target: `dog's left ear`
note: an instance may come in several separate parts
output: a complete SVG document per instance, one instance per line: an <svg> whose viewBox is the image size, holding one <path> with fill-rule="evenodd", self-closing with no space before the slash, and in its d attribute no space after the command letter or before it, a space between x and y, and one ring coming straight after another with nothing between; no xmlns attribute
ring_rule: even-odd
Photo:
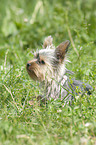
<svg viewBox="0 0 96 145"><path fill-rule="evenodd" d="M68 48L70 44L70 41L68 40L64 42L63 42L58 46L57 46L55 50L56 58L60 60L61 63L63 60L64 60L66 52L68 51Z"/></svg>
<svg viewBox="0 0 96 145"><path fill-rule="evenodd" d="M43 48L47 48L47 47L52 45L53 38L51 37L53 36L50 36L46 37L43 44Z"/></svg>

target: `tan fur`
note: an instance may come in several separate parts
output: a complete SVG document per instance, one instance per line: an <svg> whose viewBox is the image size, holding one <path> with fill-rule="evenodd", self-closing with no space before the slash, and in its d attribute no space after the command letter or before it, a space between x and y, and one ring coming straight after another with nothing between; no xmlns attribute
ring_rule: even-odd
<svg viewBox="0 0 96 145"><path fill-rule="evenodd" d="M53 38L51 36L47 36L49 37L46 37L43 44L43 48L45 48L52 45Z"/></svg>
<svg viewBox="0 0 96 145"><path fill-rule="evenodd" d="M37 60L35 59L32 61L27 62L31 64L32 65L28 67L30 68L27 69L27 71L30 77L34 80L42 81L44 78L44 76L40 67L35 61ZM26 66L26 68L27 68L27 67Z"/></svg>
<svg viewBox="0 0 96 145"><path fill-rule="evenodd" d="M69 48L70 42L68 40L64 42L63 42L58 46L57 47L55 51L56 52L56 56L59 60L60 58L61 63L64 59L65 55L67 51L68 46Z"/></svg>
<svg viewBox="0 0 96 145"><path fill-rule="evenodd" d="M46 97L47 99L50 98L50 97L55 99L59 97L60 86L58 86L57 82L56 84L56 80L58 82L62 79L62 75L63 77L65 73L65 64L66 60L65 58L65 54L69 45L69 41L65 41L55 48L55 47L52 43L53 38L50 36L44 40L43 47L46 49L42 49L36 52L35 54L35 58L27 63L26 68L29 75L33 80L36 80L43 83L44 88L46 93ZM63 78L63 82L65 83L65 81Z"/></svg>
<svg viewBox="0 0 96 145"><path fill-rule="evenodd" d="M35 54L35 59L32 60L27 62L27 64L31 65L28 67L27 65L26 68L27 70L29 75L33 80L37 80L42 82L43 81L44 81L46 77L47 81L50 81L51 79L52 78L57 78L58 80L59 82L59 80L62 76L64 74L65 66L65 58L64 60L65 56L66 50L69 45L69 41L66 41L62 43L58 46L56 47L58 48L53 49L54 47L52 48L49 46L53 46L52 41L54 39L50 36L48 36L44 41L44 42L43 46L48 48L46 49L42 49Z"/></svg>
<svg viewBox="0 0 96 145"><path fill-rule="evenodd" d="M73 93L75 90L76 86L80 86L81 89L84 90L83 87L83 83L79 81L74 80L72 84L69 79L66 75L66 71L67 69L65 68L66 58L66 53L70 44L70 43L68 40L64 42L63 42L55 48L55 47L52 42L53 38L50 36L49 36L44 40L43 47L45 49L42 49L36 52L34 56L35 58L27 63L26 68L29 75L33 80L36 80L42 83L44 85L42 85L44 89L44 97L42 98L42 95L37 98L38 101L38 98L41 98L44 100L46 97L49 101L49 98L53 98L54 100L60 98L62 101L64 98L65 103L64 104L69 102L69 101L73 99ZM86 84L86 90L90 89L91 87ZM62 86L64 87L61 87Z"/></svg>

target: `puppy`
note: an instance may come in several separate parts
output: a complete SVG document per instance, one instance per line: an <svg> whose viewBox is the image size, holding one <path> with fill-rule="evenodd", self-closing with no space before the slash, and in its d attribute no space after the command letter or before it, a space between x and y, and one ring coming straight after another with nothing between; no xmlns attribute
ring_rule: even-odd
<svg viewBox="0 0 96 145"><path fill-rule="evenodd" d="M67 75L69 73L73 74L72 73L72 72L67 70L65 66L67 60L66 59L66 54L68 50L70 43L70 41L68 40L59 44L55 49L55 47L52 42L53 40L54 39L50 36L46 37L43 44L43 49L42 49L38 51L34 54L34 59L29 61L28 62L26 66L27 71L29 75L33 80L41 82L42 86L44 90L44 94L38 97L43 99L41 100L44 101L45 97L48 101L51 98L55 99L53 100L59 99L64 101L64 103L68 103L76 96L74 95L78 95L76 91L76 87L77 85L80 89L80 93L87 91L88 94L92 93L89 91L93 88L89 85L77 80L74 79L70 81Z"/></svg>

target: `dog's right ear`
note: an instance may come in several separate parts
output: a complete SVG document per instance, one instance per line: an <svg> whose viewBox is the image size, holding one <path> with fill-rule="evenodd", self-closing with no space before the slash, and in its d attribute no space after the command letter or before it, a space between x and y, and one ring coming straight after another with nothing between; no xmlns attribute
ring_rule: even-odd
<svg viewBox="0 0 96 145"><path fill-rule="evenodd" d="M47 46L51 46L52 44L53 39L52 36L47 36L49 37L46 37L43 44L43 48L47 48Z"/></svg>
<svg viewBox="0 0 96 145"><path fill-rule="evenodd" d="M68 48L70 44L70 41L68 40L64 42L63 42L58 46L57 46L55 50L56 58L60 60L61 63L63 60L64 60L66 52L68 51Z"/></svg>

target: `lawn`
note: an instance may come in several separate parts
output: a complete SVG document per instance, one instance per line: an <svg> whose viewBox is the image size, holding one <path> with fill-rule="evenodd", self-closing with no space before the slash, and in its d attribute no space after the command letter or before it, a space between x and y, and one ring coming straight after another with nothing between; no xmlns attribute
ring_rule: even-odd
<svg viewBox="0 0 96 145"><path fill-rule="evenodd" d="M0 145L66 145L92 145L96 144L96 77L96 1L94 0L52 0L12 0L0 0ZM33 52L38 49L42 49L42 44L45 37L50 35L53 37L55 46L62 42L66 40L70 40L71 44L68 53L68 58L71 63L67 63L66 66L67 68L75 73L72 77L73 77L91 85L93 88L93 92L89 97L86 93L83 97L81 96L75 96L75 100L73 101L72 105L66 105L62 108L62 102L52 100L47 102L47 105L39 106L36 100L32 106L29 102L33 96L38 96L41 91L38 82L34 82L28 75L25 67L27 62L33 58Z"/></svg>

